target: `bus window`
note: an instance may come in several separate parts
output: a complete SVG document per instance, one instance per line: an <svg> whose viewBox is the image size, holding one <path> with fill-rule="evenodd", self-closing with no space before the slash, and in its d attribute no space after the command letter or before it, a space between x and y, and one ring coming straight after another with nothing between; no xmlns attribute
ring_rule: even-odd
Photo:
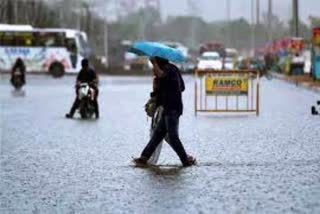
<svg viewBox="0 0 320 214"><path fill-rule="evenodd" d="M34 42L33 36L32 33L28 32L16 32L15 34L16 46L26 46L28 47L33 46Z"/></svg>
<svg viewBox="0 0 320 214"><path fill-rule="evenodd" d="M81 34L78 34L79 41L81 53L82 56L87 57L90 55L90 50L89 46L87 42Z"/></svg>
<svg viewBox="0 0 320 214"><path fill-rule="evenodd" d="M14 46L12 47L21 46L33 46L34 42L34 41L32 33L24 32L2 32L0 40L1 41L0 45L3 46Z"/></svg>
<svg viewBox="0 0 320 214"><path fill-rule="evenodd" d="M49 47L64 47L65 44L64 39L65 38L64 33L58 32L0 32L0 45L3 46L10 46L15 47L19 46L26 47L44 47L42 46Z"/></svg>
<svg viewBox="0 0 320 214"><path fill-rule="evenodd" d="M3 46L13 46L15 43L14 39L14 35L10 33L7 33L3 32L1 37L1 41L0 45Z"/></svg>
<svg viewBox="0 0 320 214"><path fill-rule="evenodd" d="M39 32L37 35L37 46L54 47L64 47L64 37L63 33L51 32Z"/></svg>
<svg viewBox="0 0 320 214"><path fill-rule="evenodd" d="M71 38L67 38L66 41L66 47L69 52L73 53L77 53L77 48L75 39Z"/></svg>

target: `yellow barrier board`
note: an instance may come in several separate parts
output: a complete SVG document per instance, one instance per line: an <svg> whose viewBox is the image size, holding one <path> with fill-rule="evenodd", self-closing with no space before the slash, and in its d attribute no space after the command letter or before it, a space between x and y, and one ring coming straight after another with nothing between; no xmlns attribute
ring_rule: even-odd
<svg viewBox="0 0 320 214"><path fill-rule="evenodd" d="M208 96L225 95L231 95L229 96L236 95L248 95L248 79L249 78L240 76L234 75L230 75L226 76L210 76L206 77L205 83L206 85L206 93Z"/></svg>

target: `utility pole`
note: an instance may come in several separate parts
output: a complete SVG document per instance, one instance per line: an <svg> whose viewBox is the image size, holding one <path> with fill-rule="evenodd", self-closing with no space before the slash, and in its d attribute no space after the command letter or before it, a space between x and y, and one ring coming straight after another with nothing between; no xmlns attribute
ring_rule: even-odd
<svg viewBox="0 0 320 214"><path fill-rule="evenodd" d="M145 39L146 35L146 26L150 17L151 13L150 15L149 9L152 8L156 10L160 15L161 18L160 9L160 1L158 0L144 0L144 6L142 11L143 11L142 23L142 27L141 32L142 30L143 39Z"/></svg>
<svg viewBox="0 0 320 214"><path fill-rule="evenodd" d="M227 47L231 47L231 22L230 24L231 18L231 7L230 0L226 0L226 11L227 27L227 41L226 45Z"/></svg>
<svg viewBox="0 0 320 214"><path fill-rule="evenodd" d="M293 0L293 34L295 37L299 37L299 4L298 0Z"/></svg>
<svg viewBox="0 0 320 214"><path fill-rule="evenodd" d="M14 24L18 24L18 1L15 1L13 2L14 6L13 4L14 10L13 8L14 12L14 21L13 19L14 23Z"/></svg>
<svg viewBox="0 0 320 214"><path fill-rule="evenodd" d="M11 1L7 1L7 6L6 4L7 8L7 21L9 24L13 24L14 20L14 11L13 2Z"/></svg>
<svg viewBox="0 0 320 214"><path fill-rule="evenodd" d="M110 13L108 9L108 7L111 3L112 1L110 0L104 0L104 2L101 2L99 3L103 5L99 5L95 3L95 7L103 8L103 12L104 12L102 24L103 32L103 47L100 48L103 48L103 53L102 53L104 56L102 63L108 68L110 64L109 53L109 37L108 32L109 34L108 22L109 18L108 16ZM120 6L118 1L113 2L114 4L115 2L115 7L116 7ZM119 13L117 13L117 18L120 18ZM99 39L101 38L100 36ZM119 9L118 7L117 9Z"/></svg>
<svg viewBox="0 0 320 214"><path fill-rule="evenodd" d="M255 10L255 6L254 4L255 0L251 0L251 30L252 28L251 37L251 46L252 56L256 55L255 54L255 37L256 39L255 32L255 16L254 18Z"/></svg>
<svg viewBox="0 0 320 214"><path fill-rule="evenodd" d="M79 2L75 3L77 10L76 24L76 28L79 30L81 30L81 20L82 6L82 2Z"/></svg>
<svg viewBox="0 0 320 214"><path fill-rule="evenodd" d="M259 25L260 25L260 0L256 0L256 24Z"/></svg>
<svg viewBox="0 0 320 214"><path fill-rule="evenodd" d="M272 12L273 6L272 0L268 0L268 21L269 37L269 41L270 43L273 39L273 31L272 22L272 18L273 10Z"/></svg>
<svg viewBox="0 0 320 214"><path fill-rule="evenodd" d="M192 48L196 47L196 35L195 28L196 22L195 24L195 19L198 15L198 9L199 11L197 4L195 0L187 0L187 1L189 8L189 12L192 17L191 27L190 32L190 45Z"/></svg>
<svg viewBox="0 0 320 214"><path fill-rule="evenodd" d="M108 50L109 46L108 41L108 25L107 8L107 4L105 4L105 8L104 21L104 46L105 62L105 66L108 67L109 67L109 54Z"/></svg>
<svg viewBox="0 0 320 214"><path fill-rule="evenodd" d="M5 1L1 1L0 4L0 20L4 20L4 22L6 18L5 17L6 6L6 2Z"/></svg>
<svg viewBox="0 0 320 214"><path fill-rule="evenodd" d="M59 20L58 24L59 22L59 27L64 27L63 23L65 22L63 21L65 17L64 18L64 13L63 9L64 7L64 2L59 2L58 5L59 3L58 7L59 15Z"/></svg>
<svg viewBox="0 0 320 214"><path fill-rule="evenodd" d="M160 0L157 0L157 10L159 14L160 18L160 22L162 22L162 15L161 4Z"/></svg>

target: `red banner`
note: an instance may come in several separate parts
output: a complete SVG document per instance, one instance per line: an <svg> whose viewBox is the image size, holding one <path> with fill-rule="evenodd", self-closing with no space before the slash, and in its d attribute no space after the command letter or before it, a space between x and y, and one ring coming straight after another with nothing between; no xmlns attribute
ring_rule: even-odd
<svg viewBox="0 0 320 214"><path fill-rule="evenodd" d="M319 28L314 28L313 31L313 41L314 45L319 46L320 46L320 28L318 27Z"/></svg>
<svg viewBox="0 0 320 214"><path fill-rule="evenodd" d="M303 48L303 44L304 46L303 40L299 38L293 38L291 41L290 47L291 45L291 50L294 52L300 52Z"/></svg>

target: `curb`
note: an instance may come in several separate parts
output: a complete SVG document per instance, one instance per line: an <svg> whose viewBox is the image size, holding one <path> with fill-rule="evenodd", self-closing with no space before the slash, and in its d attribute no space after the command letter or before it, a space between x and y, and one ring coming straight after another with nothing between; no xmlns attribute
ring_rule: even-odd
<svg viewBox="0 0 320 214"><path fill-rule="evenodd" d="M285 75L276 73L270 73L273 78L279 79L288 83L296 85L298 87L299 87L309 90L314 91L312 92L320 93L320 87L311 86L309 83L305 82L300 82L288 79Z"/></svg>

